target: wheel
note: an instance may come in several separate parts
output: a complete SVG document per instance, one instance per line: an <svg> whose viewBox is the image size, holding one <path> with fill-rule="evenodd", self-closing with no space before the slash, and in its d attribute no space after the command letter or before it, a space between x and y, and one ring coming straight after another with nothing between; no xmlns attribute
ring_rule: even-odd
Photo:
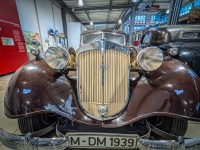
<svg viewBox="0 0 200 150"><path fill-rule="evenodd" d="M156 117L152 117L147 120L152 124L152 125L161 130L170 134L177 136L184 136L187 130L188 125L188 121L186 120L175 118L163 116L158 116Z"/></svg>
<svg viewBox="0 0 200 150"><path fill-rule="evenodd" d="M57 120L56 116L49 114L38 114L40 115L36 115L23 118L19 118L18 121L18 125L20 130L22 134L25 134L29 132L32 133L38 131L47 127Z"/></svg>

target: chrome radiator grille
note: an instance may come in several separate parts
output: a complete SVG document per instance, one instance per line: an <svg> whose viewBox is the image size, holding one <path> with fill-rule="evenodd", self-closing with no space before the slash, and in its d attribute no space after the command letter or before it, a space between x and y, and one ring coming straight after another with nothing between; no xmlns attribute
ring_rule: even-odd
<svg viewBox="0 0 200 150"><path fill-rule="evenodd" d="M104 56L103 58L101 50L91 50L80 53L78 57L78 91L79 101L81 105L86 112L92 116L97 117L101 117L97 110L100 105L107 105L108 113L103 117L109 117L114 115L120 112L124 107L128 99L128 93L129 61L129 55L119 51L110 49L104 51ZM104 68L104 74L102 79L102 70ZM104 67L102 68L102 61L104 63Z"/></svg>

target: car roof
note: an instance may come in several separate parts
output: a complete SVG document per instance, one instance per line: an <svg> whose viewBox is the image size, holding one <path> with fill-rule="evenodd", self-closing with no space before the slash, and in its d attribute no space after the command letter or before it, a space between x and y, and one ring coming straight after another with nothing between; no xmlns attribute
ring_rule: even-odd
<svg viewBox="0 0 200 150"><path fill-rule="evenodd" d="M170 32L176 31L180 31L185 30L185 31L192 30L200 30L200 25L192 25L186 24L188 25L170 25L159 27L148 29L151 30L166 30Z"/></svg>
<svg viewBox="0 0 200 150"><path fill-rule="evenodd" d="M183 31L198 31L199 33L200 29L200 25L167 25L169 26L164 26L160 27L152 28L146 31L145 33L149 31L156 31L154 32L156 35L156 32L160 34L157 35L160 35L161 37L164 36L162 37L166 36L165 37L167 36L165 35L169 33L170 37L170 42L179 41L180 39L180 32ZM164 37L163 40L165 39Z"/></svg>

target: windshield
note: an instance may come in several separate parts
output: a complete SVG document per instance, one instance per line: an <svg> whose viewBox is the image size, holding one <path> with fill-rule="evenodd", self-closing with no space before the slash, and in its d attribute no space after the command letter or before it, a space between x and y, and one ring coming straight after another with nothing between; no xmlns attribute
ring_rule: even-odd
<svg viewBox="0 0 200 150"><path fill-rule="evenodd" d="M84 44L88 44L93 42L102 37L102 33L97 33L99 34L96 33L94 34L87 34L82 37L82 43Z"/></svg>
<svg viewBox="0 0 200 150"><path fill-rule="evenodd" d="M125 36L123 35L117 34L105 33L105 37L108 41L116 43L120 45L125 45Z"/></svg>
<svg viewBox="0 0 200 150"><path fill-rule="evenodd" d="M82 44L88 44L98 40L99 39L103 37L103 34L104 34L104 36L106 39L108 41L116 43L120 45L125 45L125 36L121 34L106 33L92 33L94 34L86 34L82 36Z"/></svg>
<svg viewBox="0 0 200 150"><path fill-rule="evenodd" d="M152 46L158 46L163 44L167 42L168 40L168 33L164 31L154 30L156 31L151 31L150 40Z"/></svg>

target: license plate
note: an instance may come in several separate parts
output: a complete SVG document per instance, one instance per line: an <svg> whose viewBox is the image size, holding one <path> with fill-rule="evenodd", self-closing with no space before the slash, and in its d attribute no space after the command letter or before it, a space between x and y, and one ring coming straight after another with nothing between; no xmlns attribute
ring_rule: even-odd
<svg viewBox="0 0 200 150"><path fill-rule="evenodd" d="M69 147L72 148L112 148L127 149L131 148L132 149L137 148L137 140L139 139L139 135L133 134L116 134L98 133L85 133L81 132L83 133L68 133L67 136L69 139Z"/></svg>

